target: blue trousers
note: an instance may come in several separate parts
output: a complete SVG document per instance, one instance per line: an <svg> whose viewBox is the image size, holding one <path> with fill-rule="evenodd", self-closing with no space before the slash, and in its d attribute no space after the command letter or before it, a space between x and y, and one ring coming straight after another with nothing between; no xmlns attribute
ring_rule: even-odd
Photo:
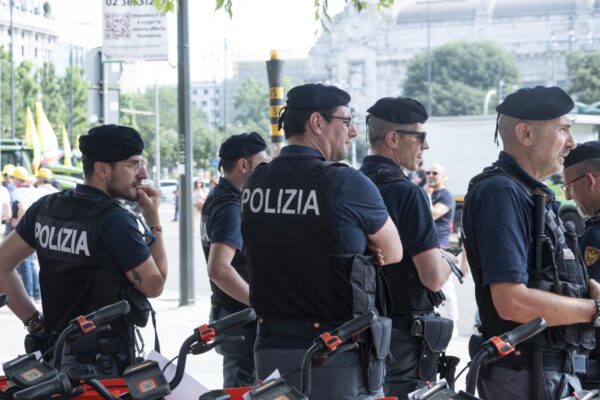
<svg viewBox="0 0 600 400"><path fill-rule="evenodd" d="M22 263L17 266L17 271L22 281L26 291L29 297L36 299L40 299L40 292L39 279L37 271L34 265L33 256L28 256Z"/></svg>
<svg viewBox="0 0 600 400"><path fill-rule="evenodd" d="M223 388L230 388L252 386L256 383L256 377L253 352L256 335L256 324L252 323L234 330L226 332L229 336L243 335L245 340L241 342L234 342L222 344L216 347L216 352L223 356ZM211 322L225 317L234 313L234 312L217 305L213 304L210 318Z"/></svg>

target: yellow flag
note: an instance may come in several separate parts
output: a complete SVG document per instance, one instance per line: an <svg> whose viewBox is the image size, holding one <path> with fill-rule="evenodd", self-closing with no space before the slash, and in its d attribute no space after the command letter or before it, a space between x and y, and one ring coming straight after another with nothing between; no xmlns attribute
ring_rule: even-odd
<svg viewBox="0 0 600 400"><path fill-rule="evenodd" d="M43 110L42 105L40 101L35 101L36 109L37 127L39 139L43 155L49 151L54 151L58 150L58 141L55 133L52 127Z"/></svg>
<svg viewBox="0 0 600 400"><path fill-rule="evenodd" d="M66 166L71 167L72 165L72 154L71 147L67 133L67 132L64 125L62 125L62 141L64 154L63 161L63 165Z"/></svg>
<svg viewBox="0 0 600 400"><path fill-rule="evenodd" d="M32 167L35 174L40 166L41 160L41 148L39 140L38 134L31 110L28 106L26 112L26 119L25 134L26 146L33 149L33 154Z"/></svg>

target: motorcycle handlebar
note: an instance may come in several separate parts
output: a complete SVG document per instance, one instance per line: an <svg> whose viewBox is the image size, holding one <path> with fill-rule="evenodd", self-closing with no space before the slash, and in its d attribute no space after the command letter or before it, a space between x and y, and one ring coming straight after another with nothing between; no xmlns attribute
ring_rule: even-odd
<svg viewBox="0 0 600 400"><path fill-rule="evenodd" d="M370 326L376 321L377 315L372 311L362 315L362 316L355 318L343 324L329 333L333 336L336 336L343 342L349 338L361 332Z"/></svg>
<svg viewBox="0 0 600 400"><path fill-rule="evenodd" d="M216 335L218 335L226 332L254 321L256 320L256 313L252 308L248 308L230 315L224 318L218 320L208 325L208 327L213 329Z"/></svg>
<svg viewBox="0 0 600 400"><path fill-rule="evenodd" d="M93 322L98 326L117 318L125 315L130 312L130 308L129 303L125 300L123 300L118 302L104 307L85 316L86 319Z"/></svg>
<svg viewBox="0 0 600 400"><path fill-rule="evenodd" d="M504 342L509 343L513 346L515 346L529 339L544 330L547 326L545 319L541 317L539 317L519 326L512 330L499 336Z"/></svg>
<svg viewBox="0 0 600 400"><path fill-rule="evenodd" d="M14 400L43 400L51 398L54 394L60 394L67 395L71 393L72 387L69 379L64 373L60 373L53 378L23 390L14 393Z"/></svg>

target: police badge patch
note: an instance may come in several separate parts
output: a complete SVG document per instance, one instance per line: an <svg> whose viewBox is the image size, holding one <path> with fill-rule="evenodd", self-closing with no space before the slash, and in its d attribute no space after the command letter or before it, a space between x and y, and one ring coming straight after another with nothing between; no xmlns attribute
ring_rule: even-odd
<svg viewBox="0 0 600 400"><path fill-rule="evenodd" d="M589 267L593 265L600 260L600 249L594 247L588 246L586 246L584 251L584 255L583 256L585 264Z"/></svg>

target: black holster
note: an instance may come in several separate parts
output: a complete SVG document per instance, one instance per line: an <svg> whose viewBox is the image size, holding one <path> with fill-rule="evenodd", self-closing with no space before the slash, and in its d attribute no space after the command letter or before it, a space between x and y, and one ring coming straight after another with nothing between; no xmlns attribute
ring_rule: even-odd
<svg viewBox="0 0 600 400"><path fill-rule="evenodd" d="M359 340L359 345L362 365L367 387L371 393L375 393L379 391L383 385L385 374L385 360L390 352L390 343L391 339L392 323L391 319L384 317L378 317L377 321L370 326L360 337L365 340Z"/></svg>
<svg viewBox="0 0 600 400"><path fill-rule="evenodd" d="M39 351L43 354L50 348L48 334L41 332L43 333L30 333L25 336L24 342L24 346L26 353L31 353Z"/></svg>
<svg viewBox="0 0 600 400"><path fill-rule="evenodd" d="M441 353L445 350L451 340L453 329L453 321L434 314L420 315L415 317L410 330L410 335L422 338L419 366L419 378L428 381L435 377L438 370L438 365Z"/></svg>

